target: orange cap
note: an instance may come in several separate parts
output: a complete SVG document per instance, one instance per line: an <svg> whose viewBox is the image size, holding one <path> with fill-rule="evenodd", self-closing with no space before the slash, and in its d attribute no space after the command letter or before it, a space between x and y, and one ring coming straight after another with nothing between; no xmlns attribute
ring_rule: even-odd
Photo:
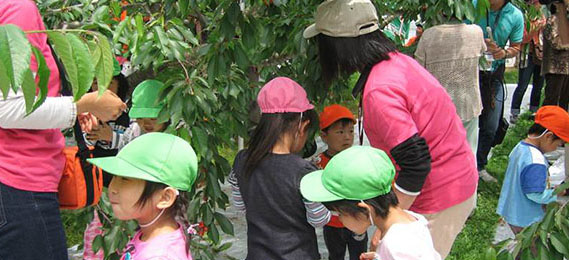
<svg viewBox="0 0 569 260"><path fill-rule="evenodd" d="M337 104L333 104L324 108L323 112L320 115L320 121L319 126L321 131L322 130L328 127L338 120L346 118L352 120L355 125L356 121L355 118L351 111L347 108L343 106Z"/></svg>
<svg viewBox="0 0 569 260"><path fill-rule="evenodd" d="M557 136L566 142L569 142L569 113L560 107L556 106L542 106L537 112L535 118L535 123L540 125L552 132Z"/></svg>

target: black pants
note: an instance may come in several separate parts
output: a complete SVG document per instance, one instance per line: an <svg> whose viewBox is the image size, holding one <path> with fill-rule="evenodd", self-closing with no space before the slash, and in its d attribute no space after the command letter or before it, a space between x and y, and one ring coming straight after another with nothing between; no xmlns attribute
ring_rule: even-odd
<svg viewBox="0 0 569 260"><path fill-rule="evenodd" d="M329 254L329 260L345 260L346 247L348 248L350 260L359 260L359 256L363 253L367 251L368 238L366 233L361 241L359 241L354 238L355 234L346 228L337 228L328 226L324 226L323 231L324 238Z"/></svg>
<svg viewBox="0 0 569 260"><path fill-rule="evenodd" d="M543 105L555 105L559 106L565 110L569 109L568 108L569 100L569 75L559 74L546 74L545 76L546 80L545 97Z"/></svg>

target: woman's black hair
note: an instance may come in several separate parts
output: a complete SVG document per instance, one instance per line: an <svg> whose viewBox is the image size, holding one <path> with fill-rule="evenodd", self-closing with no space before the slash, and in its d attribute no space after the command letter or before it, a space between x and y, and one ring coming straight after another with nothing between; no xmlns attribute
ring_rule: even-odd
<svg viewBox="0 0 569 260"><path fill-rule="evenodd" d="M125 76L121 73L118 75L113 77L114 80L115 78L118 82L117 96L123 101L126 101L128 92L130 88L129 85L128 81Z"/></svg>
<svg viewBox="0 0 569 260"><path fill-rule="evenodd" d="M536 123L535 123L529 128L528 133L528 135L538 135L538 136L544 133L547 129L541 125ZM553 135L554 139L562 139L560 138L552 132L550 131Z"/></svg>
<svg viewBox="0 0 569 260"><path fill-rule="evenodd" d="M309 120L310 122L307 128L309 130L314 129L318 121L318 116L314 110L309 110L302 113L302 120L300 117L301 113L290 112L288 113L263 113L258 124L254 130L248 144L248 154L245 163L245 177L250 176L253 171L264 158L271 152L273 147L282 136L287 133L292 133L298 131L300 121L304 122Z"/></svg>
<svg viewBox="0 0 569 260"><path fill-rule="evenodd" d="M189 219L187 215L189 202L187 192L179 191L179 194L171 207L167 209L166 214L174 217L174 218L181 226L184 231L184 235L186 238L186 250L188 253L190 249L189 245L190 241L189 233L188 235L187 231L190 224L188 220ZM145 186L143 191L139 199L135 205L139 207L145 206L151 198L154 193L160 190L170 187L166 184L148 181L145 181Z"/></svg>
<svg viewBox="0 0 569 260"><path fill-rule="evenodd" d="M390 208L398 206L399 202L392 189L389 193L375 197L371 199L363 200L363 202L367 204L373 208L376 214L380 217L384 219L388 216ZM368 215L368 210L357 205L361 201L355 200L338 200L340 201L324 202L322 203L327 209L349 215L350 216L357 217L358 214Z"/></svg>
<svg viewBox="0 0 569 260"><path fill-rule="evenodd" d="M396 46L390 39L385 36L381 30L376 31L356 37L333 37L322 34L317 35L319 57L322 70L322 76L327 86L342 73L352 74L357 71L363 71L366 67L371 67L378 63L389 59L389 53L396 51Z"/></svg>

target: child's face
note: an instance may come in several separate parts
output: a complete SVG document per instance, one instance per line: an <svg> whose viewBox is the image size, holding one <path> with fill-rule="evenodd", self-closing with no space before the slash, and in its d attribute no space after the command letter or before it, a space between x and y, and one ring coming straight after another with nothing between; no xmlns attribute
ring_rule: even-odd
<svg viewBox="0 0 569 260"><path fill-rule="evenodd" d="M556 138L555 138L553 133L549 132L544 136L544 140L540 145L540 150L544 153L546 153L554 151L563 144L565 143L562 139Z"/></svg>
<svg viewBox="0 0 569 260"><path fill-rule="evenodd" d="M361 213L357 213L355 217L349 214L343 214L339 211L339 219L346 228L359 235L359 234L363 234L368 231L367 230L368 228L371 224L368 217Z"/></svg>
<svg viewBox="0 0 569 260"><path fill-rule="evenodd" d="M353 145L354 133L354 126L353 122L343 123L341 121L337 121L328 128L326 132L322 132L321 137L324 142L328 145L328 152L333 155L346 149Z"/></svg>
<svg viewBox="0 0 569 260"><path fill-rule="evenodd" d="M165 123L157 123L157 119L155 118L140 118L136 119L136 121L139 126L144 133L157 132L162 132L165 128Z"/></svg>
<svg viewBox="0 0 569 260"><path fill-rule="evenodd" d="M116 218L123 220L138 219L144 216L148 216L152 207L148 207L148 205L139 206L137 203L141 196L145 187L146 183L144 180L117 176L113 176L109 188L108 196L112 207L113 212Z"/></svg>

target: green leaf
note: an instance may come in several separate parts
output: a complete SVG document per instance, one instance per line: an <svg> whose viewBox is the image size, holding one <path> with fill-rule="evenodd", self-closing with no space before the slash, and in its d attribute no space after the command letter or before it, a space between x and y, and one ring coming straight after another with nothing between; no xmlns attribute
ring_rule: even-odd
<svg viewBox="0 0 569 260"><path fill-rule="evenodd" d="M214 217L216 221L219 225L224 233L231 235L234 235L234 230L233 226L227 217L226 217L222 214L218 212L214 212Z"/></svg>
<svg viewBox="0 0 569 260"><path fill-rule="evenodd" d="M63 64L67 78L73 89L73 93L75 97L76 91L76 87L79 86L77 74L77 65L73 56L73 50L70 43L68 38L62 32L52 31L47 33L55 52Z"/></svg>
<svg viewBox="0 0 569 260"><path fill-rule="evenodd" d="M199 149L198 153L202 153L206 151L208 147L207 145L208 139L208 137L205 131L200 127L194 127L192 130L193 147Z"/></svg>
<svg viewBox="0 0 569 260"><path fill-rule="evenodd" d="M33 106L32 111L36 110L45 100L47 96L48 92L48 85L51 73L47 64L45 58L39 49L34 46L33 49L34 55L38 65L37 74L36 76L39 78L38 86L39 90L39 97L36 101Z"/></svg>
<svg viewBox="0 0 569 260"><path fill-rule="evenodd" d="M95 69L101 58L101 50L98 44L95 43L97 42L92 41L88 41L87 43L91 55L92 63L93 64L95 65Z"/></svg>
<svg viewBox="0 0 569 260"><path fill-rule="evenodd" d="M220 29L223 34L225 39L227 40L231 40L235 35L235 26L229 18L229 15L225 15L222 20L221 23L221 27Z"/></svg>
<svg viewBox="0 0 569 260"><path fill-rule="evenodd" d="M119 23L114 32L112 40L113 44L115 44L118 42L119 38L130 20L129 16L128 18L127 16L124 20Z"/></svg>
<svg viewBox="0 0 569 260"><path fill-rule="evenodd" d="M183 17L187 16L189 3L189 0L178 0L177 3L178 3L178 7L182 17Z"/></svg>
<svg viewBox="0 0 569 260"><path fill-rule="evenodd" d="M26 113L28 114L33 111L32 110L34 102L36 91L36 86L33 74L30 68L29 68L25 71L22 85L22 89L24 96L25 101Z"/></svg>
<svg viewBox="0 0 569 260"><path fill-rule="evenodd" d="M203 221L206 226L210 226L212 224L213 220L213 213L210 207L206 204L204 204L203 207L204 207L203 220Z"/></svg>
<svg viewBox="0 0 569 260"><path fill-rule="evenodd" d="M6 70L3 63L1 61L0 64L0 89L2 92L4 100L5 99L6 99L9 93L10 87L10 80L6 72Z"/></svg>
<svg viewBox="0 0 569 260"><path fill-rule="evenodd" d="M101 235L97 235L93 241L92 242L92 247L93 253L97 253L102 247L104 242L103 237Z"/></svg>
<svg viewBox="0 0 569 260"><path fill-rule="evenodd" d="M255 49L255 47L257 43L256 37L256 33L255 29L250 23L244 22L242 25L242 42L244 45L245 49Z"/></svg>
<svg viewBox="0 0 569 260"><path fill-rule="evenodd" d="M550 234L550 239L551 243L556 250L566 256L569 256L569 248L566 246L569 246L569 242L567 238L565 238L559 233L554 233Z"/></svg>
<svg viewBox="0 0 569 260"><path fill-rule="evenodd" d="M99 62L96 67L95 74L96 75L99 94L100 96L107 89L112 79L113 68L113 64L114 56L112 51L107 37L100 33L96 33L97 42L101 50L101 57Z"/></svg>
<svg viewBox="0 0 569 260"><path fill-rule="evenodd" d="M0 26L0 60L3 64L3 72L1 77L7 76L10 82L1 82L0 87L3 93L7 93L6 84L10 84L15 93L23 82L26 72L29 68L31 55L31 46L23 31L19 27L10 24Z"/></svg>
<svg viewBox="0 0 569 260"><path fill-rule="evenodd" d="M141 15L140 13L135 16L135 23L139 38L144 36L144 25L142 13Z"/></svg>
<svg viewBox="0 0 569 260"><path fill-rule="evenodd" d="M246 69L249 65L250 63L246 53L245 52L241 46L241 44L236 44L235 46L234 55L235 59L234 59L237 64L242 70Z"/></svg>
<svg viewBox="0 0 569 260"><path fill-rule="evenodd" d="M91 60L91 55L87 46L77 35L70 33L66 35L68 39L73 51L73 55L75 62L77 66L77 75L78 85L74 87L74 98L77 102L84 94L88 92L91 87L93 80L95 74L94 67Z"/></svg>
<svg viewBox="0 0 569 260"><path fill-rule="evenodd" d="M240 8L237 1L233 1L229 8L229 9L227 12L227 16L230 22L234 23L234 25L237 21L241 12Z"/></svg>
<svg viewBox="0 0 569 260"><path fill-rule="evenodd" d="M216 226L214 225L210 225L212 226L209 226L208 236L210 237L215 244L218 244L220 239L219 232Z"/></svg>

